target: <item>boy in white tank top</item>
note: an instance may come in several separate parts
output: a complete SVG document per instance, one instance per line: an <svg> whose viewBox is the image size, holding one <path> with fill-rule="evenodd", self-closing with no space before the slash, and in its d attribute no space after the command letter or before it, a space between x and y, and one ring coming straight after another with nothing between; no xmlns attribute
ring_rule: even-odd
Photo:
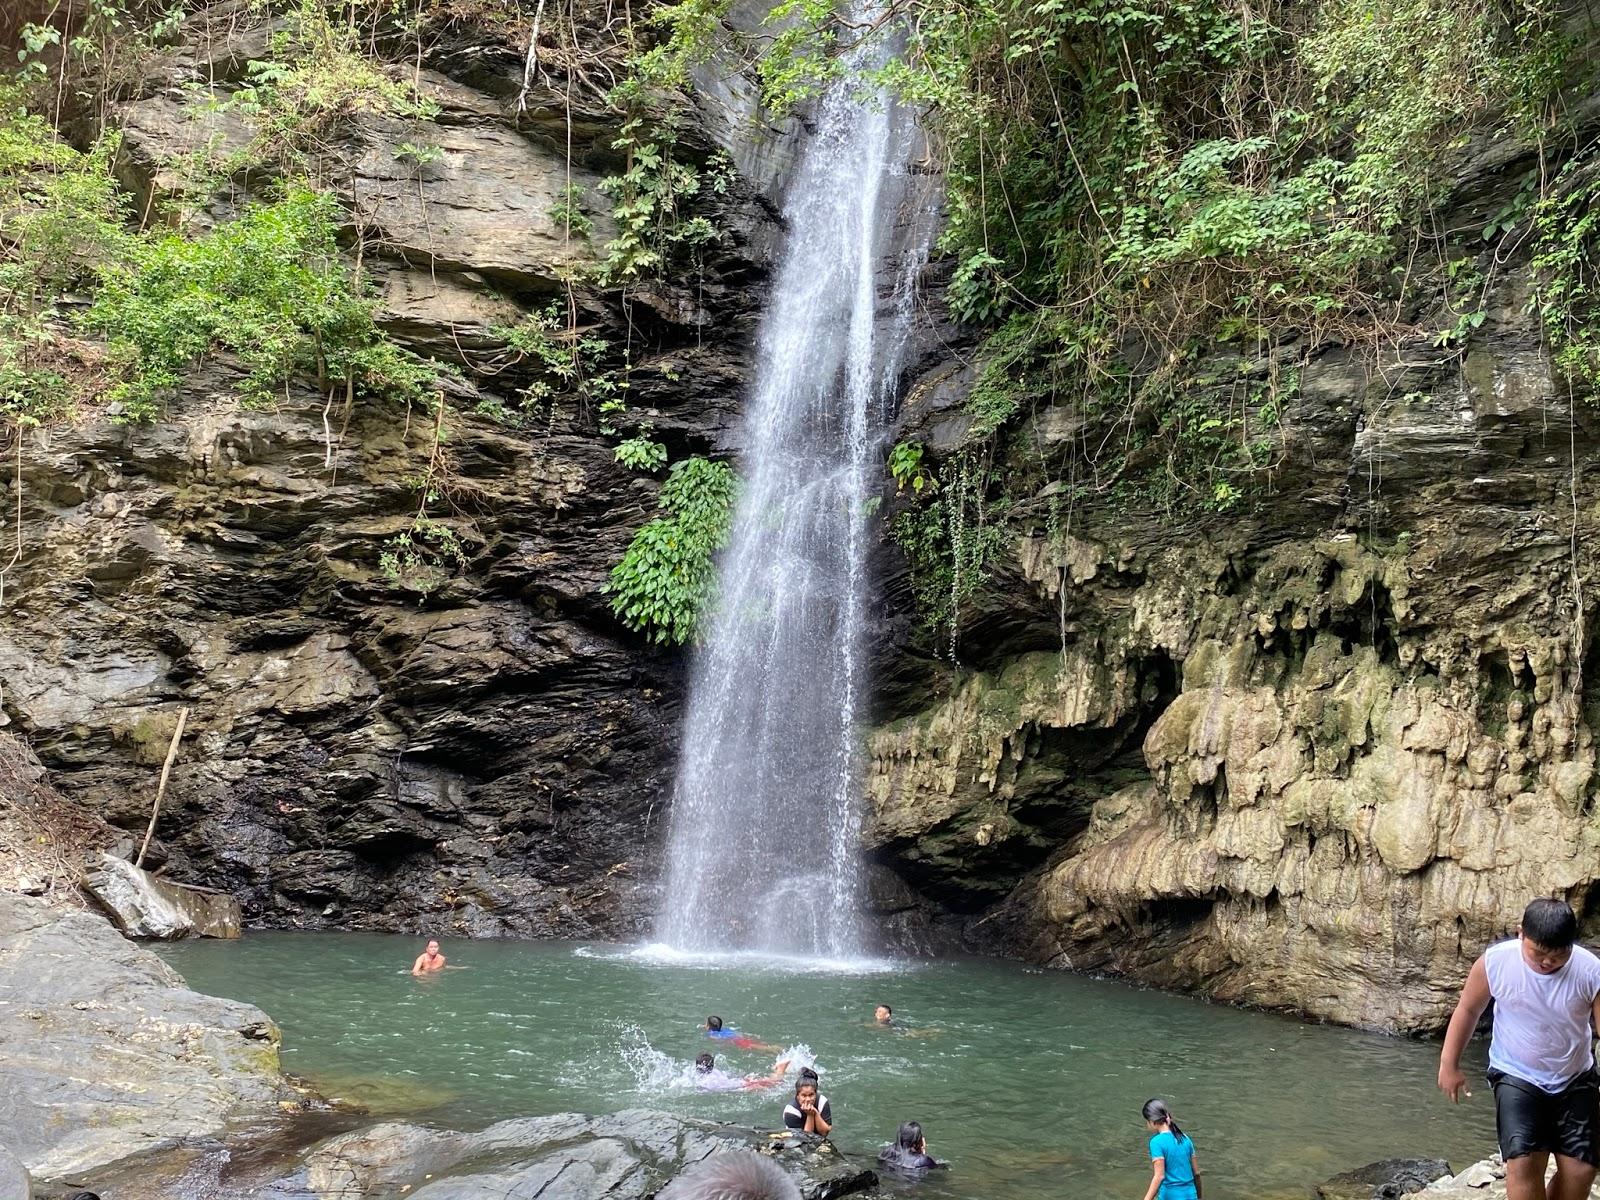
<svg viewBox="0 0 1600 1200"><path fill-rule="evenodd" d="M1600 1160L1600 1080L1596 1074L1592 1039L1600 1014L1600 958L1577 944L1577 917L1566 902L1540 899L1527 905L1516 939L1492 945L1473 965L1445 1035L1437 1083L1454 1103L1467 1086L1459 1059L1489 1001L1495 1001L1488 1078L1494 1089L1498 1140L1507 1170L1507 1200L1546 1200L1545 1172L1552 1153L1558 1166L1549 1186L1548 1200L1587 1200Z"/></svg>

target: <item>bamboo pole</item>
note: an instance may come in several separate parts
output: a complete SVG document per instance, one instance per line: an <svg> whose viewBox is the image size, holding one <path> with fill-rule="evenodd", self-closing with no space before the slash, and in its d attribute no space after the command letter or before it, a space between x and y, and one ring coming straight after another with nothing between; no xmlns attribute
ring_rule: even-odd
<svg viewBox="0 0 1600 1200"><path fill-rule="evenodd" d="M163 765L152 809L152 813L144 840L134 864L136 868L141 867L155 831L164 794L168 784L170 774L186 724L189 710L186 706L181 711Z"/></svg>

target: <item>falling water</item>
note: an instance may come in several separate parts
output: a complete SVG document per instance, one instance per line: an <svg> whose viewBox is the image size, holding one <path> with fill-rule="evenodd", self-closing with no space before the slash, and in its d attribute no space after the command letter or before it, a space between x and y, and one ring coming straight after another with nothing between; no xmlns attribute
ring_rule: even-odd
<svg viewBox="0 0 1600 1200"><path fill-rule="evenodd" d="M666 901L658 933L674 949L698 952L748 951L849 959L864 952L860 905L857 719L865 698L864 645L868 500L881 473L882 437L900 352L910 325L912 284L926 246L925 203L908 216L912 121L884 97L864 99L846 82L823 100L787 200L788 243L760 338L757 382L745 412L741 494L720 576L720 602L696 661L671 824Z"/></svg>

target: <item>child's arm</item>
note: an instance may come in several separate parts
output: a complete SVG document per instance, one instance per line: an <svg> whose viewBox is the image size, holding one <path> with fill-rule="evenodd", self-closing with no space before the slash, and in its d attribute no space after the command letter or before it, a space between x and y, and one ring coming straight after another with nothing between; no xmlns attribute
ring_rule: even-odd
<svg viewBox="0 0 1600 1200"><path fill-rule="evenodd" d="M1203 1196L1201 1170L1198 1164L1197 1156L1191 1149L1191 1168L1197 1200L1202 1200Z"/></svg>
<svg viewBox="0 0 1600 1200"><path fill-rule="evenodd" d="M1457 1005L1451 1017L1444 1040L1438 1075L1438 1086L1454 1102L1459 1102L1459 1095L1466 1090L1466 1078L1460 1068L1460 1057L1491 997L1483 959L1481 955L1470 970Z"/></svg>
<svg viewBox="0 0 1600 1200"><path fill-rule="evenodd" d="M1151 1181L1144 1200L1155 1200L1164 1179L1165 1169L1165 1157L1154 1157L1152 1161L1153 1172Z"/></svg>

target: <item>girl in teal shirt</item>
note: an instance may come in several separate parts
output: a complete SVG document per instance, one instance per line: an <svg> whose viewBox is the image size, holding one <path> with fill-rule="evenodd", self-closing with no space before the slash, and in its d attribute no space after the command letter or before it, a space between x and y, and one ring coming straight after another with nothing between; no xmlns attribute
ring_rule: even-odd
<svg viewBox="0 0 1600 1200"><path fill-rule="evenodd" d="M1143 1106L1143 1116L1152 1135L1149 1146L1154 1174L1144 1200L1201 1200L1200 1173L1195 1160L1195 1148L1191 1139L1178 1127L1165 1103L1158 1099L1152 1099Z"/></svg>

